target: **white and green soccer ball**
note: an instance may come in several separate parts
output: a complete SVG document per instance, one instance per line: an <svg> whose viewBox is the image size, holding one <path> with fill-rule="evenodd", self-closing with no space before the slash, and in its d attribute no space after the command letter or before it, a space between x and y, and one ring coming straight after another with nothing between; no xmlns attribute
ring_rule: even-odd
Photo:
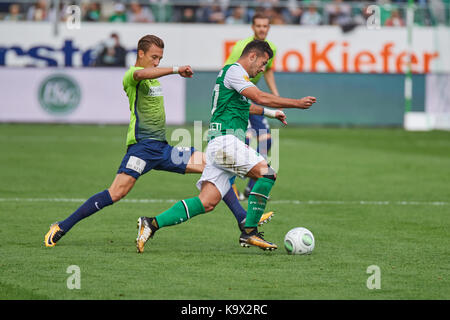
<svg viewBox="0 0 450 320"><path fill-rule="evenodd" d="M284 244L285 248L289 254L297 254L299 255L310 254L313 250L315 246L315 241L312 232L307 229L303 227L297 227L287 232L284 239Z"/></svg>

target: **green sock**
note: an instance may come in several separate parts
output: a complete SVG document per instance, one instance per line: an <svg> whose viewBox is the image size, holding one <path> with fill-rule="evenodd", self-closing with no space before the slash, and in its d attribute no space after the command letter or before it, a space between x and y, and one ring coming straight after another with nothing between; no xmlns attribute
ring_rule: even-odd
<svg viewBox="0 0 450 320"><path fill-rule="evenodd" d="M249 196L248 201L248 207L245 228L252 228L257 227L259 221L261 217L264 212L269 194L273 186L275 181L270 179L264 178L259 178L256 182Z"/></svg>
<svg viewBox="0 0 450 320"><path fill-rule="evenodd" d="M198 197L182 200L174 204L171 208L160 214L156 218L159 228L170 226L183 222L199 214L206 213L203 205Z"/></svg>

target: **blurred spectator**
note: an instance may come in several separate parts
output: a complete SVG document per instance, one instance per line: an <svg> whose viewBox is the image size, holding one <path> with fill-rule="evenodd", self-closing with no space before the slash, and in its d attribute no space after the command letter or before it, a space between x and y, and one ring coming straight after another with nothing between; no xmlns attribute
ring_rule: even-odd
<svg viewBox="0 0 450 320"><path fill-rule="evenodd" d="M354 21L356 25L367 25L367 22L368 18L374 14L376 14L372 11L368 11L369 4L360 9L360 12L354 15L353 20Z"/></svg>
<svg viewBox="0 0 450 320"><path fill-rule="evenodd" d="M140 23L144 23L155 22L155 19L153 14L151 10L150 11L148 7L141 8L143 7L137 2L132 2L130 5L130 10L128 13L128 22Z"/></svg>
<svg viewBox="0 0 450 320"><path fill-rule="evenodd" d="M438 24L445 24L446 22L446 13L444 12L448 11L450 14L450 8L446 8L448 9L446 10L443 0L429 0L429 3L430 11ZM447 1L447 4L450 5L450 2Z"/></svg>
<svg viewBox="0 0 450 320"><path fill-rule="evenodd" d="M114 13L108 18L109 22L125 22L127 21L127 17L125 13L125 8L124 4L120 3L116 3L114 6Z"/></svg>
<svg viewBox="0 0 450 320"><path fill-rule="evenodd" d="M282 11L284 10L281 8L276 8L274 9L270 9L272 10L271 17L271 24L274 25L281 25L286 24L286 22L285 20Z"/></svg>
<svg viewBox="0 0 450 320"><path fill-rule="evenodd" d="M43 21L47 20L47 14L48 16L47 7L47 1L45 0L39 0L29 8L27 13L27 17L26 17L28 21Z"/></svg>
<svg viewBox="0 0 450 320"><path fill-rule="evenodd" d="M4 18L5 21L17 21L24 20L24 15L25 14L21 13L21 8L19 4L15 3L14 3L9 6L9 12Z"/></svg>
<svg viewBox="0 0 450 320"><path fill-rule="evenodd" d="M393 9L391 13L391 16L385 22L385 26L396 27L405 26L405 22L404 21L401 17L399 12L398 9Z"/></svg>
<svg viewBox="0 0 450 320"><path fill-rule="evenodd" d="M125 67L126 63L125 59L126 57L126 50L120 43L119 37L117 33L112 33L109 39L103 42L96 48L97 56L95 63L95 66L100 67Z"/></svg>
<svg viewBox="0 0 450 320"><path fill-rule="evenodd" d="M245 22L245 7L241 6L237 7L232 8L232 14L228 17L226 19L226 23L229 24L244 24Z"/></svg>
<svg viewBox="0 0 450 320"><path fill-rule="evenodd" d="M223 11L222 10L221 6L217 5L213 5L209 11L207 17L207 22L212 23L216 23L220 24L225 23L225 15Z"/></svg>
<svg viewBox="0 0 450 320"><path fill-rule="evenodd" d="M287 17L285 17L286 21L293 24L300 24L300 20L303 12L301 8L297 5L297 1L295 0L287 0Z"/></svg>
<svg viewBox="0 0 450 320"><path fill-rule="evenodd" d="M61 21L66 21L68 15L66 12L66 10L68 6L65 2L60 2L58 7L56 7L56 3L52 2L50 7L47 12L47 20L50 21L56 21L54 20Z"/></svg>
<svg viewBox="0 0 450 320"><path fill-rule="evenodd" d="M150 4L150 9L157 22L177 22L179 19L179 14L177 20L177 6L173 0L149 0Z"/></svg>
<svg viewBox="0 0 450 320"><path fill-rule="evenodd" d="M258 5L260 7L265 9L277 7L280 5L279 0L255 0L255 1Z"/></svg>
<svg viewBox="0 0 450 320"><path fill-rule="evenodd" d="M308 7L308 10L303 13L300 19L300 23L303 25L310 25L308 26L315 25L320 25L322 22L322 18L318 11L316 6L312 4Z"/></svg>
<svg viewBox="0 0 450 320"><path fill-rule="evenodd" d="M186 7L182 9L182 11L180 21L182 23L195 23L196 21L196 13L194 8L192 7Z"/></svg>
<svg viewBox="0 0 450 320"><path fill-rule="evenodd" d="M276 7L272 5L272 2L264 2L264 7L257 9L256 13L257 12L261 12L270 19L270 24L276 25L285 24L286 22L283 13L283 7Z"/></svg>
<svg viewBox="0 0 450 320"><path fill-rule="evenodd" d="M352 23L351 10L351 6L345 3L341 0L333 0L333 1L325 5L325 11L328 16L328 23L331 25L344 26L348 24Z"/></svg>
<svg viewBox="0 0 450 320"><path fill-rule="evenodd" d="M85 11L84 20L87 21L96 22L100 21L101 17L101 8L100 3L96 2L92 2L88 4Z"/></svg>
<svg viewBox="0 0 450 320"><path fill-rule="evenodd" d="M255 11L262 11L270 20L270 24L278 25L285 24L287 22L291 22L290 8L294 7L291 2L291 4L287 3L280 3L280 0L255 0L260 5Z"/></svg>

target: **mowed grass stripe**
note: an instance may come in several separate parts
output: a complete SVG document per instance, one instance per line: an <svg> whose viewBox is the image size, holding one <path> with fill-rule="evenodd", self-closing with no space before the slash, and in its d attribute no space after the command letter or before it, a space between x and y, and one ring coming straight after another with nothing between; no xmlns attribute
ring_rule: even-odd
<svg viewBox="0 0 450 320"><path fill-rule="evenodd" d="M281 204L304 205L322 205L326 204L333 205L379 205L386 206L390 205L421 206L446 206L450 205L450 202L440 201L427 202L419 201L395 201L371 200L349 201L319 200L270 200L270 204ZM82 203L88 199L74 198L0 198L0 202L67 202ZM126 203L173 203L180 200L174 199L123 199L119 202Z"/></svg>

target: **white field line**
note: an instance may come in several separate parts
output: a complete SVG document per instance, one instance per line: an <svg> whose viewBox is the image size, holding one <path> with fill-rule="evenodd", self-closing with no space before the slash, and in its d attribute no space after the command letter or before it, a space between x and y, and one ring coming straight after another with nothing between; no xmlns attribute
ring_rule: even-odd
<svg viewBox="0 0 450 320"><path fill-rule="evenodd" d="M428 202L424 201L369 201L365 200L355 201L345 201L323 200L270 200L269 204L279 204L302 205L374 205L387 206L391 205L430 206L445 206L450 205L450 202L444 201L432 201ZM83 203L88 199L74 198L0 198L0 202L64 202ZM119 202L128 203L138 203L142 204L149 203L174 203L180 200L176 199L124 199Z"/></svg>

